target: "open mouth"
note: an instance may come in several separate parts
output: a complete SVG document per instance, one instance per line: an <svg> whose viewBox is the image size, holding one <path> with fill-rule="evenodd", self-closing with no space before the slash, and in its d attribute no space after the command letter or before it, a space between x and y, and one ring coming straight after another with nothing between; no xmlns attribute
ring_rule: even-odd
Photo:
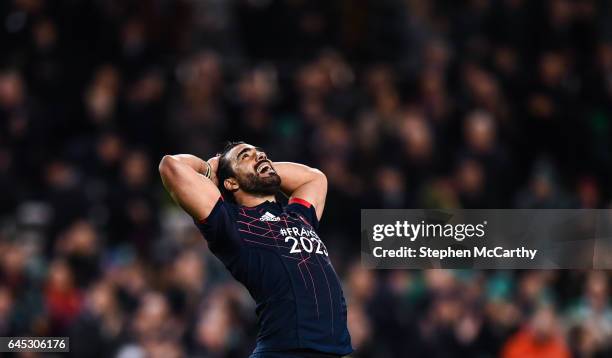
<svg viewBox="0 0 612 358"><path fill-rule="evenodd" d="M257 163L255 167L255 171L259 174L264 174L270 172L274 172L274 170L272 167L270 162L265 160Z"/></svg>

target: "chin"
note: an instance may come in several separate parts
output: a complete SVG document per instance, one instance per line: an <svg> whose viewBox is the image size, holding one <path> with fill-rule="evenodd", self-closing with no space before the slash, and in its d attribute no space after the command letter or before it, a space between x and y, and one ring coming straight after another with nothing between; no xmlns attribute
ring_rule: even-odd
<svg viewBox="0 0 612 358"><path fill-rule="evenodd" d="M270 195L278 193L280 191L281 177L276 174L269 174L266 176L260 176L255 174L251 174L246 177L242 182L239 182L240 186L247 192L262 195L260 194Z"/></svg>

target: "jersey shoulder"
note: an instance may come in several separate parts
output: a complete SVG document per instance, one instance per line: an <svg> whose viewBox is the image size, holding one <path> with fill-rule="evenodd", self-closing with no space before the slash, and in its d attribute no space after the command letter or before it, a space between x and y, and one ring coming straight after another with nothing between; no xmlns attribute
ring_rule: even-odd
<svg viewBox="0 0 612 358"><path fill-rule="evenodd" d="M284 209L285 212L290 213L294 213L298 215L304 221L315 229L318 229L319 221L316 215L316 211L313 205L309 202L300 198L291 198L288 203Z"/></svg>

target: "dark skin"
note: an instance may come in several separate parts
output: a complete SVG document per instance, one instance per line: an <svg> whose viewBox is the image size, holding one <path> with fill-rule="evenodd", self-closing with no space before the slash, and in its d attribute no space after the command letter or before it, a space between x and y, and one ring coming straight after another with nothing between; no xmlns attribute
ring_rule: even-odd
<svg viewBox="0 0 612 358"><path fill-rule="evenodd" d="M226 189L232 192L238 204L250 207L259 205L267 200L274 201L274 194L265 194L249 192L241 183L245 183L249 176L255 176L260 180L267 181L276 175L280 177L280 190L291 198L299 198L307 201L315 207L317 218L321 218L323 212L327 190L327 179L321 171L301 164L286 162L271 162L262 150L249 144L240 144L226 153L226 157L230 162L235 176L226 179L223 184ZM198 221L207 218L221 194L217 187L216 174L219 157L214 157L208 160L213 174L210 179L203 175L207 169L207 165L205 161L192 155L186 154L164 156L159 166L160 174L165 187L175 201L188 213Z"/></svg>

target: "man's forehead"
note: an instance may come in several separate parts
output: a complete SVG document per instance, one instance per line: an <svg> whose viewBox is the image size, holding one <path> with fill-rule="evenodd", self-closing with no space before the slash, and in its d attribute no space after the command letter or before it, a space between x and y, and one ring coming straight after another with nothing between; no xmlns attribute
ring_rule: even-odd
<svg viewBox="0 0 612 358"><path fill-rule="evenodd" d="M256 148L256 147L250 144L244 143L242 144L237 145L231 149L228 153L229 156L234 157L244 149L247 149Z"/></svg>

